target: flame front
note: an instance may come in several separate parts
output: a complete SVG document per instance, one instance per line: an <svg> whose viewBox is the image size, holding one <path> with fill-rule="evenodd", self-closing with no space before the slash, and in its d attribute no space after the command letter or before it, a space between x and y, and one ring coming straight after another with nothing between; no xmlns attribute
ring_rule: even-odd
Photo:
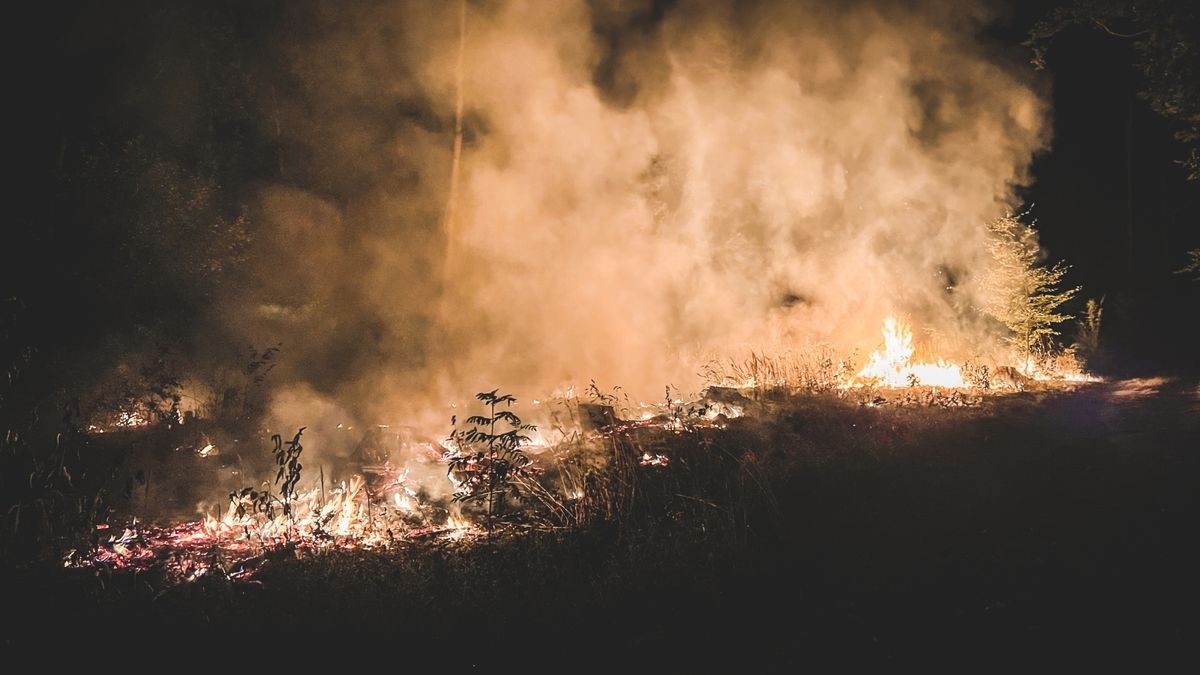
<svg viewBox="0 0 1200 675"><path fill-rule="evenodd" d="M425 503L430 494L410 479L408 466L398 467L386 462L359 467L370 479L358 474L327 489L323 472L320 484L281 496L266 482L261 491L248 488L230 494L228 504L198 521L163 528L134 523L88 551L72 551L63 562L67 567L144 568L160 565L180 579L192 580L216 571L238 580L255 575L267 552L284 547L298 551L363 548L388 548L400 542L427 539L468 543L486 532L452 504ZM883 344L853 378L848 363L823 354L817 374L804 362L753 355L745 367L734 364L730 375L721 375L720 389L758 387L812 394L872 385L896 388L923 386L956 389L1022 389L1026 381L1096 381L1094 376L1053 363L1025 375L1010 366L997 366L993 380L971 372L970 385L960 366L939 359L934 362L917 361L911 326L892 315L883 321ZM751 400L739 394L731 401L709 393L691 402L668 391L659 403L630 402L621 415L584 434L592 440L642 429L659 429L674 435L725 427L728 420L745 415ZM563 511L565 502L583 503L591 501L580 484L563 484L561 493L536 486L554 507ZM654 472L668 471L677 464L669 455L642 448L634 457L638 466ZM545 451L579 435L555 437L531 430L527 448ZM938 399L935 391L927 404L945 407L968 405L958 393ZM445 474L456 490L463 488L462 475L478 469L468 461L465 469ZM443 463L460 451L451 437L440 440ZM220 454L216 445L207 440L196 452L201 458ZM868 391L870 406L886 401L876 392ZM100 523L96 531L107 533L111 526ZM895 397L902 403L911 394Z"/></svg>
<svg viewBox="0 0 1200 675"><path fill-rule="evenodd" d="M966 383L960 367L940 360L936 363L911 362L915 351L912 342L912 333L909 325L893 316L885 318L883 329L884 349L873 352L866 366L858 373L857 379L874 382L890 387L925 385L944 387L965 387Z"/></svg>

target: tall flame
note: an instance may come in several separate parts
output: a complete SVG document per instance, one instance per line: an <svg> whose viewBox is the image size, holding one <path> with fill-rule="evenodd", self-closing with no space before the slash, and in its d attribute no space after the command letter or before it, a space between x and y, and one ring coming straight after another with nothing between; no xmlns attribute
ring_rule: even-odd
<svg viewBox="0 0 1200 675"><path fill-rule="evenodd" d="M936 363L911 362L915 350L912 344L912 333L909 325L893 316L885 318L883 329L884 343L883 349L873 352L866 366L858 373L858 379L873 381L885 386L896 387L923 385L946 387L962 387L966 386L960 367L940 360Z"/></svg>

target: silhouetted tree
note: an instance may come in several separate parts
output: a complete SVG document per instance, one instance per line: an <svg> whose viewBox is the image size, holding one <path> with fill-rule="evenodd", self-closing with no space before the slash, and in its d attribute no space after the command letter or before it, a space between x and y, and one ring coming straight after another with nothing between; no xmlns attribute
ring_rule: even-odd
<svg viewBox="0 0 1200 675"><path fill-rule="evenodd" d="M519 497L522 480L532 478L531 461L521 448L531 440L524 432L535 431L537 426L525 423L510 410L497 410L499 406L509 407L517 401L514 396L493 391L478 393L476 398L488 407L488 414L470 416L466 421L470 428L453 430L449 439L453 449L447 458L449 465L448 473L458 487L452 501L461 502L482 502L486 509L487 524L489 532L493 529L494 520L508 495Z"/></svg>
<svg viewBox="0 0 1200 675"><path fill-rule="evenodd" d="M1100 358L1100 334L1104 297L1099 300L1091 299L1087 301L1084 314L1079 318L1075 342L1073 346L1076 354L1083 359L1090 369L1094 369Z"/></svg>

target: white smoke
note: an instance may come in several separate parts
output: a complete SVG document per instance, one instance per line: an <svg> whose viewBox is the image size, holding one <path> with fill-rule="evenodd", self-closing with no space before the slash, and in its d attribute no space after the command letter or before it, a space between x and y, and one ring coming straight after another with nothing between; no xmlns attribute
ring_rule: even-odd
<svg viewBox="0 0 1200 675"><path fill-rule="evenodd" d="M969 356L990 338L976 311L976 281L988 265L985 223L1011 208L1034 153L1047 144L1046 107L1019 63L979 37L991 16L979 3L681 2L664 9L651 2L468 1L462 91L466 114L458 203L450 223L442 224L450 181L459 40L457 2L325 6L306 17L317 25L303 36L281 38L300 88L263 100L263 117L277 125L300 184L264 188L260 213L284 259L254 292L232 302L230 313L248 338L265 339L283 331L292 380L305 380L361 417L380 419L432 410L430 420L446 418L444 402L501 386L528 397L592 379L645 393L694 384L700 358L753 346L799 348L822 341L840 350L874 348L882 318L895 312L935 335L948 356ZM291 308L266 317L263 305Z"/></svg>

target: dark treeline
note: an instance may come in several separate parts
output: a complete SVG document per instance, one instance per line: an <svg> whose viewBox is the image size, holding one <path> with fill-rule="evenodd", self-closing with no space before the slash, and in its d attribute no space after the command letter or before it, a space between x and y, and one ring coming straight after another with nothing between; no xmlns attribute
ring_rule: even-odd
<svg viewBox="0 0 1200 675"><path fill-rule="evenodd" d="M1051 150L1034 160L1034 183L1023 192L1027 202L1033 204L1042 243L1053 259L1064 258L1073 266L1071 279L1084 286L1081 297L1106 298L1103 331L1113 373L1195 373L1200 364L1194 346L1200 338L1193 318L1200 303L1196 274L1177 273L1189 263L1188 252L1200 243L1200 180L1189 180L1187 161L1195 143L1180 142L1200 123L1186 111L1200 104L1194 81L1188 86L1186 70L1200 74L1200 53L1194 35L1200 35L1199 13L1187 3L1138 3L1149 16L1141 22L1120 18L1133 3L1076 1L1057 5L1082 11L1081 22L1060 24L1061 29L1047 45L1046 68L1052 77L1053 135ZM1028 36L1032 24L1052 13L1040 3L1027 3L1019 29ZM1151 106L1174 108L1177 118L1167 120ZM1120 35L1134 35L1153 44L1139 51L1134 40ZM1192 42L1175 43L1174 30L1192 36ZM1144 73L1172 70L1152 83ZM1176 55L1178 61L1168 61L1162 51Z"/></svg>
<svg viewBox="0 0 1200 675"><path fill-rule="evenodd" d="M13 110L19 114L14 126L17 209L5 234L2 294L11 331L6 348L34 350L21 398L39 399L108 371L124 353L192 354L194 336L219 337L220 317L214 315L219 294L236 290L243 267L255 263L246 197L257 182L280 177L280 153L251 105L259 75L247 68L267 64L259 51L269 48L253 37L261 31L271 8L230 3L122 3L118 5L45 3L10 24L18 31L9 64L18 63ZM287 81L273 73L271 82Z"/></svg>

